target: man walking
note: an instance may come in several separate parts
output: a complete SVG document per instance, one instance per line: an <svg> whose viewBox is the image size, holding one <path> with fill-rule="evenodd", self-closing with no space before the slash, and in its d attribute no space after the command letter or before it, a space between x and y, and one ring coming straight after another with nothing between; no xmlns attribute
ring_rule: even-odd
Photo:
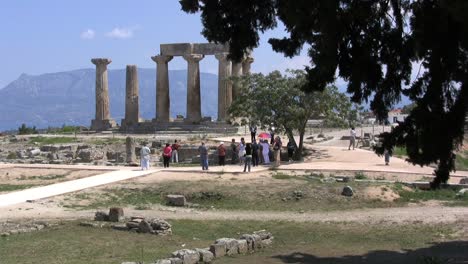
<svg viewBox="0 0 468 264"><path fill-rule="evenodd" d="M177 142L177 141L176 139L172 145L171 150L172 148L172 162L174 163L178 163L178 150L180 147L180 146Z"/></svg>
<svg viewBox="0 0 468 264"><path fill-rule="evenodd" d="M140 155L141 169L144 170L148 170L150 166L150 154L151 152L146 142L142 142L142 147L140 151Z"/></svg>
<svg viewBox="0 0 468 264"><path fill-rule="evenodd" d="M208 170L208 151L206 147L204 142L202 142L201 145L198 150L199 150L199 152L201 160L202 170Z"/></svg>
<svg viewBox="0 0 468 264"><path fill-rule="evenodd" d="M259 143L258 145L255 139L252 143L252 166L254 167L258 166L259 162Z"/></svg>
<svg viewBox="0 0 468 264"><path fill-rule="evenodd" d="M351 145L354 151L355 148L355 142L356 136L356 132L354 127L351 127L350 136L350 144L348 150L351 150Z"/></svg>
<svg viewBox="0 0 468 264"><path fill-rule="evenodd" d="M222 141L218 147L218 157L219 165L221 166L225 166L225 162L226 150L224 146L224 144Z"/></svg>

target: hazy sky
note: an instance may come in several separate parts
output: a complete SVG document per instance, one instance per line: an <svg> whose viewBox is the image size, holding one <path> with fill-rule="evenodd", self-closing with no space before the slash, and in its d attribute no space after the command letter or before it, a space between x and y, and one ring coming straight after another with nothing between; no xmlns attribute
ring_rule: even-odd
<svg viewBox="0 0 468 264"><path fill-rule="evenodd" d="M198 42L207 42L200 33L202 29L199 15L189 15L180 10L180 6L177 0L73 0L3 0L0 9L0 31L2 35L0 43L0 89L23 73L35 75L44 73L64 71L83 68L94 68L89 59L96 57L104 57L111 58L113 62L109 65L109 69L120 69L131 63L146 68L155 68L155 64L150 57L159 53L159 45L163 43ZM269 37L281 37L285 35L283 27L281 27L262 35L260 47L253 51L255 60L251 71L265 73L275 69L297 68L309 63L305 55L290 59L272 51L267 41ZM218 65L214 56L207 56L201 63L201 71L216 73ZM186 69L186 62L178 56L169 63L170 69Z"/></svg>

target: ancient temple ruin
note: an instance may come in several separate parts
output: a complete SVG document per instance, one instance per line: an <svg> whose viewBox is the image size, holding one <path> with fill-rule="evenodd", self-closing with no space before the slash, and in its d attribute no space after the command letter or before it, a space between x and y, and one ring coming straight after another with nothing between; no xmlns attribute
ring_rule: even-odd
<svg viewBox="0 0 468 264"><path fill-rule="evenodd" d="M239 76L250 73L250 67L254 60L250 55L245 57L241 62L236 63L228 60L229 48L225 45L206 43L178 43L176 44L160 44L160 54L150 58L156 63L156 111L155 118L150 121L141 120L139 116L139 93L137 71L136 65L128 65L126 71L126 84L125 117L120 125L122 129L138 132L158 130L157 129L163 127L167 128L173 125L170 118L169 63L175 56L182 56L187 62L187 94L186 117L182 123L186 125L195 126L202 123L207 127L207 121L203 122L201 110L200 79L200 70L199 63L205 56L212 55L219 61L218 72L218 123L225 123L227 116L227 111L238 92L238 88L229 78L233 76ZM116 128L116 122L110 118L107 70L107 65L112 61L103 57L90 60L96 65L96 116L91 125L92 130L101 131Z"/></svg>

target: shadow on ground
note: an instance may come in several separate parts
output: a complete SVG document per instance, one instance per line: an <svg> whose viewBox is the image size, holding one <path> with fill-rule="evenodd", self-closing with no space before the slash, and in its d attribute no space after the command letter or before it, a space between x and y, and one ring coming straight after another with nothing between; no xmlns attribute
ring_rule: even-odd
<svg viewBox="0 0 468 264"><path fill-rule="evenodd" d="M362 263L375 264L373 263L398 264L404 263L411 264L468 264L468 241L453 241L451 242L434 243L430 247L413 250L391 251L380 250L378 251L372 251L364 255L350 255L339 257L320 257L305 253L300 252L296 252L286 255L280 255L274 256L272 257L279 260L283 263L312 264L334 263L347 264Z"/></svg>

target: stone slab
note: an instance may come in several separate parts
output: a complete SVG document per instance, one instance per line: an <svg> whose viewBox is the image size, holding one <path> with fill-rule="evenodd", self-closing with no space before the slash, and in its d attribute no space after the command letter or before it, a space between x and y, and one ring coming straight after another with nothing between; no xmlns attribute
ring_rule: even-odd
<svg viewBox="0 0 468 264"><path fill-rule="evenodd" d="M160 54L168 56L181 56L189 54L215 55L219 53L229 52L229 47L226 45L210 43L175 43L171 44L160 44Z"/></svg>

